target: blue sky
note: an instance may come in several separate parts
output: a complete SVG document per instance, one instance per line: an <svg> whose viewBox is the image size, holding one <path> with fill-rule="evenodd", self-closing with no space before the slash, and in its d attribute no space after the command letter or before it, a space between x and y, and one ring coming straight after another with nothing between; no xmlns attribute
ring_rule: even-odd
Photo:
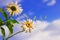
<svg viewBox="0 0 60 40"><path fill-rule="evenodd" d="M3 1L5 0L0 0L0 7L5 8L6 4L7 4L13 1L18 1L19 5L20 3L23 9L23 11L19 16L18 18L18 16L14 16L13 18L19 20L21 19L19 18L25 18L21 15L26 14L28 16L29 16L30 19L31 17L31 21L34 17L35 15L36 17L36 21L34 21L36 28L35 27L34 32L30 33L32 34L26 33L24 32L15 36L8 40L60 40L60 33L59 35L60 31L60 0L7 0ZM15 24L14 31L15 32L19 31L20 29L19 28L20 25ZM0 13L0 18L4 19L3 18L2 15ZM7 33L6 34L8 33L7 29L5 28ZM1 35L0 37L0 40L2 39ZM46 19L45 17L46 15ZM17 25L18 27L16 27Z"/></svg>
<svg viewBox="0 0 60 40"><path fill-rule="evenodd" d="M44 20L44 16L47 16L47 19L46 19L47 21L51 21L55 19L57 19L60 18L60 9L59 8L60 8L60 5L59 5L60 4L59 0L56 0L56 3L54 3L54 4L53 3L50 6L49 5L47 5L49 1L51 3L51 0L48 0L47 2L43 2L44 0L31 0L29 1L29 0L24 0L22 1L22 6L24 10L23 13L26 13L27 15L29 15L30 10L31 12L34 12L32 13L33 15L30 15L30 17L36 16L37 17L37 19L40 19L40 16L42 16L43 19ZM53 5L52 5L53 4Z"/></svg>
<svg viewBox="0 0 60 40"><path fill-rule="evenodd" d="M19 3L21 3L23 9L23 11L21 15L24 14L28 15L30 18L32 18L33 20L34 16L38 17L36 19L40 19L41 16L42 20L47 20L47 21L51 21L55 19L59 19L60 18L60 5L59 4L60 4L60 1L59 0L54 0L52 1L52 0L45 1L45 0L23 0L21 1L19 0ZM0 6L2 6L2 7L4 6L7 5L5 4L6 2L4 3L4 1L1 0ZM46 16L48 17L46 19L44 18ZM8 1L7 3L11 2L11 1ZM49 6L48 4L50 4ZM1 4L3 4L1 5ZM14 0L13 0L14 1ZM17 0L18 1L18 0ZM54 2L55 1L55 2ZM5 5L4 4L5 4ZM3 5L3 6L2 6Z"/></svg>

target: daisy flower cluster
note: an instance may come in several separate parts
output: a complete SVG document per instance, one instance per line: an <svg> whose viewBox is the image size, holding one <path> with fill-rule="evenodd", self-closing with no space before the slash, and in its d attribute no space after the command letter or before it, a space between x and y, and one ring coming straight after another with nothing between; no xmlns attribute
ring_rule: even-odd
<svg viewBox="0 0 60 40"><path fill-rule="evenodd" d="M9 12L11 16L14 16L14 14L18 14L17 15L21 14L21 13L23 10L20 3L19 6L17 2L13 2L8 4L7 4L6 8L8 12ZM22 22L22 29L23 31L31 33L31 29L33 29L33 20L28 19Z"/></svg>

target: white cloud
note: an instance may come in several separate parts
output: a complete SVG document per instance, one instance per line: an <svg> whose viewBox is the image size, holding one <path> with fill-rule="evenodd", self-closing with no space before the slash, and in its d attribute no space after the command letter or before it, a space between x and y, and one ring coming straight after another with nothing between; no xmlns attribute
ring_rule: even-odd
<svg viewBox="0 0 60 40"><path fill-rule="evenodd" d="M45 2L47 6L52 6L56 4L56 0L49 0L51 1L47 0L43 0L44 4Z"/></svg>
<svg viewBox="0 0 60 40"><path fill-rule="evenodd" d="M60 19L56 20L50 23L50 25L47 25L49 26L45 29L48 30L52 31L50 30L55 31L60 31Z"/></svg>
<svg viewBox="0 0 60 40"><path fill-rule="evenodd" d="M52 1L47 3L48 6L52 6L56 4L56 0L50 0Z"/></svg>
<svg viewBox="0 0 60 40"><path fill-rule="evenodd" d="M58 20L55 20L51 22L43 21L39 21L41 20L34 21L36 27L35 27L33 32L31 33L27 33L23 32L18 34L8 40L60 40L60 19L56 19ZM17 32L22 29L19 27L22 25L15 24L14 31L15 34Z"/></svg>
<svg viewBox="0 0 60 40"><path fill-rule="evenodd" d="M37 20L36 22L35 20L35 25L37 28L35 29L39 28L39 30L42 30L46 28L49 24L47 21L43 21Z"/></svg>
<svg viewBox="0 0 60 40"><path fill-rule="evenodd" d="M17 2L21 2L23 0L0 0L0 6L4 6L9 3L17 1Z"/></svg>

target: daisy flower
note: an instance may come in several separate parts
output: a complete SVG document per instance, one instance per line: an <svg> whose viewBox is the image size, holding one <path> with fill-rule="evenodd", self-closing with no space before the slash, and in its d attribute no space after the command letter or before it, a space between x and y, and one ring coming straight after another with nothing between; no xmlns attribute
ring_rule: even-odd
<svg viewBox="0 0 60 40"><path fill-rule="evenodd" d="M12 17L14 14L18 14L17 15L21 13L23 10L20 4L19 6L17 2L13 2L6 5L7 12L8 11L10 14Z"/></svg>
<svg viewBox="0 0 60 40"><path fill-rule="evenodd" d="M28 20L30 19L27 20L22 23L22 27L23 31L28 32L30 32L30 34L32 30L30 29L33 29L33 25L34 25L32 20Z"/></svg>

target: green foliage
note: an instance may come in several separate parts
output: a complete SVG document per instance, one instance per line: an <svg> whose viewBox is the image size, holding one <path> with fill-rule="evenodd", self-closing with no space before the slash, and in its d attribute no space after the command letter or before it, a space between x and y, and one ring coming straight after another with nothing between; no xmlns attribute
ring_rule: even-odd
<svg viewBox="0 0 60 40"><path fill-rule="evenodd" d="M0 20L1 21L2 21L1 17Z"/></svg>
<svg viewBox="0 0 60 40"><path fill-rule="evenodd" d="M8 16L5 11L1 8L0 9L1 14L2 12L2 16L7 20L4 21L0 18L0 28L3 35L5 38L5 29L2 27L1 26L6 25L9 30L11 36L12 33L13 35L13 27L15 23L19 24L19 22L17 20L9 19ZM8 40L7 38L6 40Z"/></svg>
<svg viewBox="0 0 60 40"><path fill-rule="evenodd" d="M18 21L10 19L8 19L8 17L5 11L1 8L0 7L0 11L5 19L6 19L6 23L5 23L8 28L10 32L11 35L13 33L13 29L14 23L20 23ZM4 25L4 23L0 17L0 26ZM2 28L2 30L3 30L3 29Z"/></svg>
<svg viewBox="0 0 60 40"><path fill-rule="evenodd" d="M13 25L8 21L7 20L6 25L8 28L10 32L11 35L13 32Z"/></svg>
<svg viewBox="0 0 60 40"><path fill-rule="evenodd" d="M11 20L7 20L6 25L8 28L10 32L11 35L13 33L13 29L14 23L20 23L15 20L9 19Z"/></svg>
<svg viewBox="0 0 60 40"><path fill-rule="evenodd" d="M1 8L0 7L0 11L6 20L8 19L8 17L5 11Z"/></svg>
<svg viewBox="0 0 60 40"><path fill-rule="evenodd" d="M19 25L19 22L15 20L10 19L10 20L7 21L11 23L11 24L18 23Z"/></svg>
<svg viewBox="0 0 60 40"><path fill-rule="evenodd" d="M1 31L3 35L4 36L5 36L5 32L4 28L1 27Z"/></svg>
<svg viewBox="0 0 60 40"><path fill-rule="evenodd" d="M4 25L4 23L0 17L0 26Z"/></svg>

